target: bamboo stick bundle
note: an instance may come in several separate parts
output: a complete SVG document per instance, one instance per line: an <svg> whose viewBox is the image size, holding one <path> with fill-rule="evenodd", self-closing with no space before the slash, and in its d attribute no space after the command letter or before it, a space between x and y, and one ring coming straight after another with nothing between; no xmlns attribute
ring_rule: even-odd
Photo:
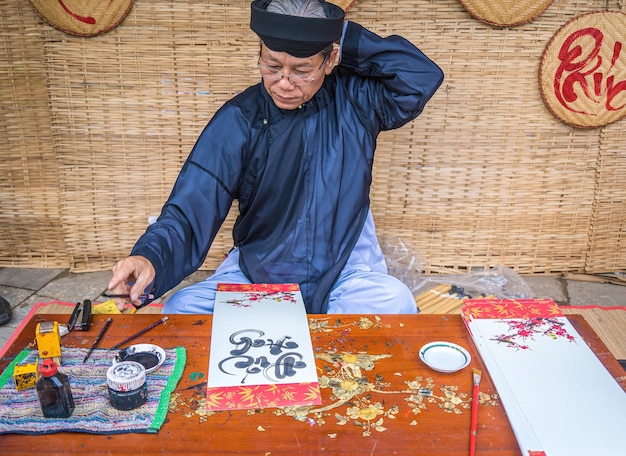
<svg viewBox="0 0 626 456"><path fill-rule="evenodd" d="M425 313L434 313L433 310L438 307L448 298L447 294L441 296L434 300L429 302L429 303L420 307L420 312Z"/></svg>
<svg viewBox="0 0 626 456"><path fill-rule="evenodd" d="M426 304L419 307L420 312L425 313L435 313L434 310L438 308L445 302L449 299L449 296L445 294L433 300Z"/></svg>
<svg viewBox="0 0 626 456"><path fill-rule="evenodd" d="M441 313L439 314L449 313L456 309L462 307L465 297L461 295L450 295L442 300L436 305L429 308L428 313Z"/></svg>
<svg viewBox="0 0 626 456"><path fill-rule="evenodd" d="M455 314L459 314L461 313L461 309L463 304L466 299L471 299L472 297L471 296L467 296L462 299L461 305L446 312L446 313ZM484 294L479 297L486 299L494 299L497 297L496 296L492 294L488 295L484 295Z"/></svg>
<svg viewBox="0 0 626 456"><path fill-rule="evenodd" d="M421 313L425 309L437 302L446 294L451 290L452 286L448 284L442 284L426 291L415 298L416 305Z"/></svg>
<svg viewBox="0 0 626 456"><path fill-rule="evenodd" d="M415 301L420 313L435 314L455 313L459 314L464 303L465 299L472 298L472 296L466 293L463 288L449 284L442 284L424 292L415 298ZM486 295L481 293L480 297L487 299L496 297L492 294Z"/></svg>
<svg viewBox="0 0 626 456"><path fill-rule="evenodd" d="M462 303L460 299L456 294L446 293L437 299L424 306L419 310L422 312L431 314L436 313L444 313L448 309L461 304Z"/></svg>

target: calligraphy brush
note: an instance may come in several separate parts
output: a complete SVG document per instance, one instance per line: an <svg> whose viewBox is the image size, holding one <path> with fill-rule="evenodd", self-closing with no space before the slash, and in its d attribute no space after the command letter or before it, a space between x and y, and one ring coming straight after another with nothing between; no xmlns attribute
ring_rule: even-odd
<svg viewBox="0 0 626 456"><path fill-rule="evenodd" d="M86 355L83 361L84 364L88 359L98 344L111 323L112 323L112 319L110 316L105 323L103 327L93 343L90 349Z"/></svg>
<svg viewBox="0 0 626 456"><path fill-rule="evenodd" d="M130 298L130 294L124 294L106 293L102 293L102 296L110 298ZM139 294L138 299L144 300L148 299L152 300L155 296L152 294Z"/></svg>
<svg viewBox="0 0 626 456"><path fill-rule="evenodd" d="M110 348L109 350L114 350L120 347L128 342L145 333L146 332L162 323L164 323L168 320L169 316L166 316L161 319L153 323L147 327L143 329L132 335L126 339Z"/></svg>
<svg viewBox="0 0 626 456"><path fill-rule="evenodd" d="M473 390L471 410L471 422L470 445L470 456L475 456L476 442L477 428L478 416L479 394L479 388L481 377L481 371L478 369L473 369Z"/></svg>

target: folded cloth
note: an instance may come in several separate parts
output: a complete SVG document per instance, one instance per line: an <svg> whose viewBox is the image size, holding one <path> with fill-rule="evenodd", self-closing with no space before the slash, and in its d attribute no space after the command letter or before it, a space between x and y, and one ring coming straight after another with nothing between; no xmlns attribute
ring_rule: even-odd
<svg viewBox="0 0 626 456"><path fill-rule="evenodd" d="M183 346L165 350L166 358L160 367L147 375L148 400L145 404L133 410L123 412L110 406L106 378L107 369L112 365L116 352L100 349L94 350L87 362L82 363L88 349L63 347L62 352L62 363L58 370L68 376L75 404L75 409L71 417L62 419L44 418L35 388L16 390L13 374L14 366L36 362L38 355L37 350L23 350L0 376L0 434L6 433L29 434L43 434L68 431L99 434L138 433L156 433L162 425L167 414L171 394L181 377L186 363L186 351Z"/></svg>

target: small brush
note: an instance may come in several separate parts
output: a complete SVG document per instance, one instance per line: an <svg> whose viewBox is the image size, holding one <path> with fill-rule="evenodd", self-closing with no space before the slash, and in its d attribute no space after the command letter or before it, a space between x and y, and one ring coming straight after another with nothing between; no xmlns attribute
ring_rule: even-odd
<svg viewBox="0 0 626 456"><path fill-rule="evenodd" d="M102 338L104 334L113 321L112 317L109 317L105 323L103 327L86 355L83 360L84 364L88 359Z"/></svg>
<svg viewBox="0 0 626 456"><path fill-rule="evenodd" d="M478 415L479 395L479 388L481 377L481 371L478 369L473 369L473 390L471 410L471 422L470 445L470 456L475 456Z"/></svg>

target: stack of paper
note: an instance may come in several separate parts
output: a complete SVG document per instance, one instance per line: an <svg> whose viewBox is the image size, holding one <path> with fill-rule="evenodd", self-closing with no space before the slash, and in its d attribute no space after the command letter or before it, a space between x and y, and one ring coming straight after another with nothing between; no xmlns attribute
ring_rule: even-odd
<svg viewBox="0 0 626 456"><path fill-rule="evenodd" d="M523 455L570 456L622 456L626 454L626 393L606 369L552 300L506 300L478 299L468 300L462 311L462 316L500 396Z"/></svg>

